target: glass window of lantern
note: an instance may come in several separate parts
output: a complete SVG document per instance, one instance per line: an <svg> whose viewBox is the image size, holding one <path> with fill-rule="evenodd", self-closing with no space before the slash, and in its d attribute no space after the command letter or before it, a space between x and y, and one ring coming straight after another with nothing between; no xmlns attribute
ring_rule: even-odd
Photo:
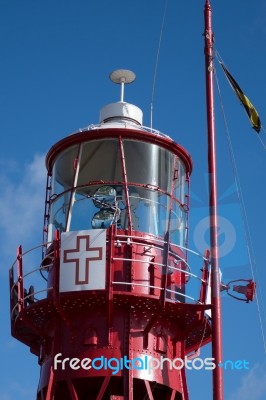
<svg viewBox="0 0 266 400"><path fill-rule="evenodd" d="M178 202L174 201L173 200L172 210L170 218L170 242L176 244L180 246L184 246L185 244L186 227L187 221L186 214L183 209L179 204Z"/></svg>
<svg viewBox="0 0 266 400"><path fill-rule="evenodd" d="M174 193L174 197L179 200L181 204L184 204L185 200L185 193L186 189L185 184L186 186L186 179L185 181L186 174L185 169L183 163L179 160L177 160L176 167L177 173L176 171L176 176Z"/></svg>
<svg viewBox="0 0 266 400"><path fill-rule="evenodd" d="M75 174L75 161L78 154L78 150L79 146L75 145L67 149L58 156L54 164L52 174L52 191L50 200L51 204L50 210L48 234L48 241L51 241L53 238L53 232L57 229L61 231L65 231L67 218L69 207L69 203L71 196L71 191Z"/></svg>
<svg viewBox="0 0 266 400"><path fill-rule="evenodd" d="M52 195L57 195L61 193L66 190L70 189L72 187L75 173L76 160L78 156L79 146L75 145L65 150L64 152L60 153L55 162L53 167L52 178Z"/></svg>
<svg viewBox="0 0 266 400"><path fill-rule="evenodd" d="M129 183L138 183L158 187L164 191L171 193L173 175L174 171L174 154L165 149L154 144L133 140L123 140L127 177Z"/></svg>
<svg viewBox="0 0 266 400"><path fill-rule="evenodd" d="M131 217L133 229L139 231L149 233L154 235L164 237L166 230L166 222L168 219L168 210L169 196L157 190L147 189L139 186L135 186L131 185L128 189L129 193L129 197ZM124 225L128 225L125 222Z"/></svg>
<svg viewBox="0 0 266 400"><path fill-rule="evenodd" d="M114 139L106 139L100 140L90 141L82 145L80 156L79 173L78 175L77 186L85 185L91 182L101 181L108 182L121 182L123 179L121 164L121 158L118 140Z"/></svg>
<svg viewBox="0 0 266 400"><path fill-rule="evenodd" d="M124 191L122 185L106 185L103 184L99 185L95 185L76 188L72 202L72 206L70 215L69 230L92 229L108 228L112 224L116 224L119 229L121 226L121 221L123 218L123 225L126 218L124 217L126 209Z"/></svg>

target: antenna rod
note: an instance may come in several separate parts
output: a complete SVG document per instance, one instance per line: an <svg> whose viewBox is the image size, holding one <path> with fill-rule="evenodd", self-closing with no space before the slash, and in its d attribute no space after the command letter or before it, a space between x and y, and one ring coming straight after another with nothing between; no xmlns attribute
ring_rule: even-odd
<svg viewBox="0 0 266 400"><path fill-rule="evenodd" d="M133 71L128 70L120 69L112 72L109 77L113 82L121 85L120 98L120 102L124 102L124 90L125 84L129 84L133 82L136 78L136 76Z"/></svg>
<svg viewBox="0 0 266 400"><path fill-rule="evenodd" d="M124 102L124 85L125 81L122 77L121 82L121 94L120 101L123 102Z"/></svg>
<svg viewBox="0 0 266 400"><path fill-rule="evenodd" d="M216 166L216 140L214 110L214 90L213 86L214 79L213 46L212 17L212 13L210 1L206 0L204 12L205 20L205 62L206 84L207 127L208 135L208 163L209 185L209 207L210 229L210 242L211 264L211 292L212 314L212 355L215 360L216 367L213 371L213 400L224 400L223 389L223 370L218 366L222 361L222 330L221 309L220 286L219 251L218 250L218 226L217 203L217 189Z"/></svg>

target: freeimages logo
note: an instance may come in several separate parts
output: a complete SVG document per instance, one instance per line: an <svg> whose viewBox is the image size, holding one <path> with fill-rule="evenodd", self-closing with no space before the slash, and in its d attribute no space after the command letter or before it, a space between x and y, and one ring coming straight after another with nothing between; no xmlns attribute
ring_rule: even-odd
<svg viewBox="0 0 266 400"><path fill-rule="evenodd" d="M103 356L94 359L86 358L81 359L77 358L62 358L62 353L57 353L54 358L54 369L56 370L60 368L64 370L68 368L75 370L81 369L88 370L92 369L97 370L111 370L113 375L115 375L124 369L131 370L140 370L147 371L149 375L154 370L167 368L171 370L180 370L184 368L191 370L199 370L203 369L208 370L212 370L216 368L216 364L214 362L214 358L205 358L203 359L198 357L193 359L186 357L183 359L179 358L171 359L162 356L158 358L151 357L146 355L142 358L138 357L131 359L125 356L118 359L114 357L109 359ZM217 367L232 370L249 369L249 363L245 360L238 360L234 362L232 360L228 360L223 363L218 364Z"/></svg>
<svg viewBox="0 0 266 400"><path fill-rule="evenodd" d="M228 270L239 266L245 265L248 261L243 221L241 206L239 203L236 184L232 183L224 192L220 194L218 201L218 236L219 256L222 262L223 272L225 268ZM192 232L192 240L197 251L203 254L206 249L210 247L209 240L210 235L209 216L209 208L205 205L206 201L198 197L195 193L191 192L191 197L193 200L194 205L190 210L190 228ZM206 181L208 176L206 175ZM202 193L202 198L204 197Z"/></svg>

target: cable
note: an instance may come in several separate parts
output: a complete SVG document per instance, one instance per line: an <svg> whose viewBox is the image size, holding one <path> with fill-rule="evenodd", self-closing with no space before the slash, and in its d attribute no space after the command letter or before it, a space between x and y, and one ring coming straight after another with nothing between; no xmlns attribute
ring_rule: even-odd
<svg viewBox="0 0 266 400"><path fill-rule="evenodd" d="M221 66L224 65L225 67L225 64L221 56L217 50L215 50L215 54L218 61ZM261 144L264 149L265 150L266 150L266 146L259 133L257 133L258 140L259 140ZM263 130L265 134L266 132L265 127L261 126L261 130ZM232 87L232 85L229 80L229 83Z"/></svg>
<svg viewBox="0 0 266 400"><path fill-rule="evenodd" d="M161 28L158 45L156 58L154 72L152 89L151 100L151 114L150 119L151 117L150 126L152 130L153 120L153 106L155 90L155 86L157 77L157 71L158 67L159 59L160 52L162 39L165 22L166 12L167 10L168 0L165 0L164 10L163 15L162 21Z"/></svg>
<svg viewBox="0 0 266 400"><path fill-rule="evenodd" d="M231 139L228 125L226 117L219 84L217 74L215 73L216 84L219 96L222 113L225 126L226 137L230 155L232 167L234 175L237 192L238 199L240 206L241 214L244 228L244 232L247 249L249 262L251 270L252 278L255 282L255 275L254 271L256 264L253 247L251 239L251 235L248 220L241 187L235 158ZM260 325L262 338L264 349L266 355L266 341L263 326L260 307L258 299L258 296L256 296L256 302L257 306ZM218 52L216 52L219 56L220 60L218 58L219 64L221 59L221 58Z"/></svg>
<svg viewBox="0 0 266 400"><path fill-rule="evenodd" d="M257 134L257 136L261 144L264 149L265 150L266 150L266 146L263 141L260 135L261 134ZM266 132L264 128L264 127L260 128L266 133Z"/></svg>

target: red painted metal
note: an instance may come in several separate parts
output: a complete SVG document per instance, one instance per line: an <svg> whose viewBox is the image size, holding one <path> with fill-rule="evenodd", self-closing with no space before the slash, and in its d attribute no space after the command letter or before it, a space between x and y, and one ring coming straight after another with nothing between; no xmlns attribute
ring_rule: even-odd
<svg viewBox="0 0 266 400"><path fill-rule="evenodd" d="M46 156L47 175L42 252L42 260L38 271L45 282L45 288L35 292L32 284L27 292L28 276L35 271L25 273L22 247L18 247L17 258L9 273L10 291L11 330L13 336L30 347L31 352L38 356L41 371L36 400L81 400L89 398L99 400L129 400L145 398L151 400L189 400L185 368L177 369L169 367L168 361L193 359L202 346L212 341L212 352L216 365L222 362L222 339L218 237L215 125L214 118L212 9L209 1L205 1L205 46L209 189L210 234L211 249L205 252L202 269L198 276L191 272L187 260L188 227L186 225L185 248L171 241L172 235L180 228L171 228L173 214L178 224L188 220L189 204L189 179L192 169L191 157L184 148L165 135L155 134L138 127L132 128L102 127L76 133L61 140L52 147ZM101 259L103 246L106 250L105 271L106 281L101 290L86 290L72 286L70 291L60 292L60 270L69 260L61 256L61 235L58 229L69 231L76 196L92 203L95 186L113 185L119 194L115 207L121 202L120 217L124 210L128 223L116 222L106 229L106 243L101 247L92 247L100 253L93 260ZM161 181L167 180L166 186L150 174L146 181L130 182L127 166L135 167L134 157L127 159L123 144L128 140L158 146L164 150L172 163L167 175L161 171L167 170L167 162L160 165ZM86 165L90 167L89 158L95 157L93 152L83 163L85 178L78 185L78 177L83 145L97 141L102 142L113 138L118 143L116 157L121 160L118 168L122 171L112 181L102 180L102 176L95 175L96 180L88 179ZM141 208L151 207L153 220L166 215L164 228L156 226L155 232L150 227L141 229L141 218L146 211L138 215L133 200L142 201ZM213 400L223 400L223 376L221 368L214 368L213 373ZM128 362L133 360L162 362L162 356L165 361L162 368L148 370L128 367ZM246 301L253 301L256 285L251 279L246 286L236 286L232 289L246 296ZM70 363L86 359L91 361L96 358L102 362L102 368L71 368ZM188 296L186 290L191 277L198 279L200 286L196 298ZM180 170L185 173L187 192L177 190L179 160L182 164ZM106 364L109 359L119 359L120 367L116 373ZM63 159L73 145L76 152L70 166ZM79 217L84 225L79 230L88 230L86 208ZM207 283L211 276L211 304L206 304ZM66 215L66 224L53 216L54 209ZM46 244L49 224L54 227L49 232L50 239L54 231L54 240ZM55 363L56 356L66 360L58 368ZM212 311L212 324L206 314L207 309ZM109 168L108 158L104 154L105 168ZM84 284L84 280L77 278L75 284ZM35 294L44 293L43 297L37 300ZM130 194L131 187L136 188L137 193ZM144 169L155 166L147 163ZM99 166L99 157L94 166ZM65 250L66 255L74 250ZM77 267L80 260L75 258ZM139 178L133 175L132 181Z"/></svg>
<svg viewBox="0 0 266 400"><path fill-rule="evenodd" d="M239 279L235 280L229 281L227 285L223 285L223 290L226 290L228 295L238 300L244 301L248 303L249 301L253 301L256 293L256 282L255 282L251 279ZM237 296L236 296L229 292L230 289L234 291L235 292L242 294L246 297L245 298L241 298ZM244 286L245 285L235 285L234 284L233 289L229 286L233 283L238 283L243 282L247 282L249 283Z"/></svg>
<svg viewBox="0 0 266 400"><path fill-rule="evenodd" d="M217 188L216 165L216 138L215 129L214 106L214 93L213 84L214 80L213 45L214 38L212 28L212 11L210 1L206 0L204 13L205 17L205 59L206 81L207 118L208 136L208 162L209 184L209 204L210 226L211 279L212 324L212 354L215 360L216 365L222 362L222 322L220 292L221 287L220 280L218 242L218 224L217 201ZM213 400L223 400L223 372L222 368L215 368L213 371Z"/></svg>
<svg viewBox="0 0 266 400"><path fill-rule="evenodd" d="M71 400L79 400L77 393L75 389L71 380L69 378L67 381L67 386L69 391L70 397L71 395Z"/></svg>
<svg viewBox="0 0 266 400"><path fill-rule="evenodd" d="M107 375L104 379L100 389L97 396L96 400L100 400L102 399L104 394L105 394L107 387L111 377L110 375Z"/></svg>
<svg viewBox="0 0 266 400"><path fill-rule="evenodd" d="M46 269L48 274L47 289L47 297L42 300L35 301L19 312L17 317L12 319L12 333L17 339L30 346L33 353L39 356L41 373L37 396L37 400L81 399L87 396L100 400L120 398L131 400L145 397L156 400L163 398L174 400L188 400L185 370L172 370L165 366L162 370L152 370L149 376L141 370L124 369L113 376L110 370L71 370L68 366L63 370L55 369L53 363L55 355L61 353L63 358L88 358L93 359L99 357L123 359L124 356L129 360L139 357L151 357L159 361L161 356L171 359L182 358L210 340L211 330L203 311L211 307L206 305L202 296L202 304L187 304L182 296L182 291L187 282L186 272L185 255L179 246L169 242L169 233L170 225L168 220L165 237L159 237L143 232L118 229L113 225L107 230L106 265L106 286L104 290L59 293L60 251L60 233L56 229L53 244L47 247L47 252L41 264L41 268ZM17 274L23 287L22 250L19 250ZM172 146L175 156L189 160L187 153L180 152L179 146ZM171 193L160 193L169 195L169 209L171 213L174 200L174 182L172 182ZM121 138L121 130L117 130L108 136ZM175 260L179 260L178 266L168 274L168 266L175 266ZM128 186L127 177L124 170L122 186ZM10 288L14 286L13 271L10 275ZM149 136L150 144L158 138ZM189 165L187 164L187 180L190 172ZM169 139L162 138L160 144L165 140L168 146ZM139 187L151 187L150 182ZM136 130L138 140L143 139ZM127 132L123 132L123 138L128 137ZM126 168L124 158L121 167ZM173 179L177 179L177 175L173 173ZM130 208L129 198L126 204Z"/></svg>
<svg viewBox="0 0 266 400"><path fill-rule="evenodd" d="M44 211L43 238L43 244L46 243L47 243L48 227L49 213L50 204L51 192L51 175L49 174L47 174L46 187L46 191L45 204ZM45 253L44 248L43 249L42 256L44 259Z"/></svg>
<svg viewBox="0 0 266 400"><path fill-rule="evenodd" d="M247 301L247 302L252 301L254 300L256 289L256 283L251 280L245 288L244 286L244 293L246 297ZM242 286L239 287L241 288L240 291L238 287L234 287L234 291L237 291L241 293ZM237 289L239 290L236 290Z"/></svg>
<svg viewBox="0 0 266 400"><path fill-rule="evenodd" d="M41 376L38 391L38 399L82 399L87 393L91 393L91 398L107 399L107 393L118 397L123 395L124 399L142 398L151 391L155 400L163 398L188 400L185 377L185 371L152 371L148 386L143 380L142 371L129 371L127 377L121 372L114 377L108 370L103 376L103 371L89 371L54 370L52 360L56 354L62 353L62 357L86 357L93 358L101 356L122 358L126 356L130 359L148 354L158 359L160 355L171 359L175 357L184 358L185 354L190 353L195 345L197 349L202 339L202 333L197 331L204 322L204 318L199 319L199 314L203 315L203 310L207 308L205 305L180 303L166 299L164 308L149 332L147 350L144 346L144 327L158 309L160 304L160 290L155 289L154 294L150 295L149 286L142 293L138 288L139 279L145 279L145 267L149 269L151 259L160 263L163 259L163 243L160 247L152 240L152 236L134 231L135 239L131 237L131 243L127 243L128 236L125 231L115 231L115 227L110 227L107 239L111 251L107 254L106 271L112 270L105 290L71 293L58 293L58 277L60 244L58 232L55 236L53 269L54 292L42 301L38 301L30 305L24 310L34 326L43 326L39 338L39 347L33 352L41 357L39 361L42 367ZM21 313L22 326L15 320L14 336L25 342L23 336L25 329L25 314ZM131 289L120 283L116 286L113 280L117 275L121 281L132 283ZM154 285L159 287L162 276L157 272L154 277ZM139 264L140 254L148 254L146 264ZM181 255L180 249L172 247L168 262L172 260L172 252ZM36 334L33 329L27 331L27 337L33 338ZM210 329L206 329L205 342L210 336ZM175 283L181 280L180 273L176 273ZM123 387L123 393L116 390ZM110 299L113 304L110 311ZM67 324L70 318L71 325ZM110 318L105 317L110 313ZM111 337L108 331L112 331Z"/></svg>
<svg viewBox="0 0 266 400"><path fill-rule="evenodd" d="M77 155L74 160L73 165L73 170L75 171L73 175L73 178L71 188L70 199L67 211L66 224L67 227L69 219L70 218L71 208L73 200L75 194L75 190L76 184L75 184L77 173L78 175L78 165L79 159L81 152L81 144L79 144L78 148Z"/></svg>
<svg viewBox="0 0 266 400"><path fill-rule="evenodd" d="M22 246L19 246L17 250L17 273L18 279L17 286L18 306L18 313L22 313L21 312L24 308L24 296L23 277L23 273L22 254Z"/></svg>
<svg viewBox="0 0 266 400"><path fill-rule="evenodd" d="M45 398L46 400L50 400L54 398L55 389L56 381L56 375L54 371L53 367L51 364L49 378L46 395ZM41 396L43 396L43 393L41 393Z"/></svg>
<svg viewBox="0 0 266 400"><path fill-rule="evenodd" d="M150 385L149 381L145 380L144 381L147 391L149 398L149 400L154 400L154 399Z"/></svg>
<svg viewBox="0 0 266 400"><path fill-rule="evenodd" d="M125 162L125 157L123 144L121 136L120 135L119 140L120 153L122 169L124 182L125 184L126 206L127 209L128 223L129 226L128 229L130 236L132 232L132 221L130 209L129 195L128 186L128 181Z"/></svg>
<svg viewBox="0 0 266 400"><path fill-rule="evenodd" d="M53 242L48 244L40 266L41 277L47 276L45 296L19 309L17 314L12 311L11 322L13 336L30 347L32 352L38 356L41 371L36 400L75 400L89 398L99 400L121 399L128 400L146 398L150 400L189 400L185 368L171 368L168 360L183 359L211 340L211 326L204 312L212 307L206 304L206 283L208 275L208 257L205 258L202 276L191 273L187 261L187 249L183 249L183 228L189 209L189 194L182 185L188 186L192 165L191 157L183 148L168 137L147 132L141 129L116 128L110 127L80 132L63 139L51 148L46 159L48 174L45 204L44 232L54 233ZM62 257L61 236L58 225L62 231L70 229L74 213L75 200L85 200L84 205L93 204L93 193L97 185L119 186L117 204L122 203L120 211L127 223L118 222L106 229L105 287L100 290L86 290L72 286L70 291L60 292L60 268L69 268L69 258ZM78 158L87 144L89 149L97 139L99 144L114 138L117 145L115 155L119 174L107 175L108 182L96 174L96 181L88 177L86 167L95 156L93 152L84 160ZM140 169L141 178L130 172L135 169L133 153L128 154L124 148L127 140L148 144L153 149L160 147L162 161L157 170L155 164L146 162L145 168L151 168L151 174ZM162 368L153 368L148 372L144 369L121 367L114 375L111 367L93 368L87 370L83 368L71 368L69 360L96 359L103 363L114 358L124 362L138 359L160 363L165 360ZM13 301L11 311L21 300L24 281L23 274L22 251L19 251L17 276L20 287L19 299ZM200 288L194 297L189 297L186 292L189 278L195 276ZM87 211L86 206L79 215L80 230L88 230ZM10 287L12 293L16 280L13 269L10 275ZM78 159L84 171L84 179L78 182L79 164ZM68 359L64 365L55 363L55 358ZM153 230L152 225L155 219L162 223ZM105 168L109 168L108 157L103 156ZM53 217L62 209L62 220ZM68 150L73 151L68 159L64 159ZM76 285L84 283L82 279L76 279ZM73 250L67 249L63 254L68 254ZM100 166L96 157L95 167ZM153 151L150 160L155 161ZM137 194L132 193L131 188L136 189ZM78 262L75 248L76 267ZM64 225L64 218L70 223ZM94 245L93 249L103 249ZM147 226L145 218L149 216ZM140 201L140 208L135 204Z"/></svg>
<svg viewBox="0 0 266 400"><path fill-rule="evenodd" d="M105 129L96 129L75 133L61 140L51 147L46 157L46 165L48 172L51 172L56 157L67 148L73 145L97 139L118 138L118 137L136 140L140 140L144 142L153 143L163 147L172 152L178 154L185 164L187 172L190 175L192 171L192 159L188 152L180 145L175 142L170 138L162 135L154 134L141 130L119 128Z"/></svg>
<svg viewBox="0 0 266 400"><path fill-rule="evenodd" d="M202 270L202 280L203 284L201 288L200 295L200 301L202 304L205 300L207 295L208 282L209 274L210 254L210 253L209 249L207 249L204 254L204 262Z"/></svg>

